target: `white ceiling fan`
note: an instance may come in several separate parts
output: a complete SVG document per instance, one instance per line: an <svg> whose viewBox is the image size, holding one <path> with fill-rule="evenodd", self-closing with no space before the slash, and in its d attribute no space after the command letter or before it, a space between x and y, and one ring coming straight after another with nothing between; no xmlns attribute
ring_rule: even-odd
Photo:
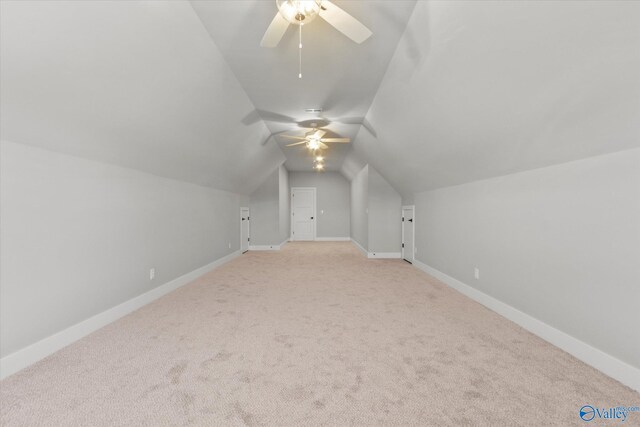
<svg viewBox="0 0 640 427"><path fill-rule="evenodd" d="M319 16L356 43L361 43L370 37L372 33L368 28L352 16L328 0L276 0L278 11L265 33L261 42L261 47L276 47L284 35L290 24L302 26L312 21L315 17Z"/></svg>
<svg viewBox="0 0 640 427"><path fill-rule="evenodd" d="M327 143L349 143L351 138L322 138L326 133L326 131L319 129L314 129L310 132L308 132L303 136L280 135L281 137L298 140L298 142L287 144L286 147L290 147L305 144L308 149L312 151L329 148Z"/></svg>

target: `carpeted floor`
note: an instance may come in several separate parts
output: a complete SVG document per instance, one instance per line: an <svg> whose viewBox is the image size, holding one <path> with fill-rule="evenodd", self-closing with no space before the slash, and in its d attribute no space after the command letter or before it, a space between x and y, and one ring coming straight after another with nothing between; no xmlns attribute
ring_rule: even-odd
<svg viewBox="0 0 640 427"><path fill-rule="evenodd" d="M640 395L399 260L367 260L349 242L288 243L280 252L251 252L1 382L1 421L2 426L199 425L488 425L583 425L577 411L584 404L607 406L640 404ZM640 422L631 415L624 425Z"/></svg>

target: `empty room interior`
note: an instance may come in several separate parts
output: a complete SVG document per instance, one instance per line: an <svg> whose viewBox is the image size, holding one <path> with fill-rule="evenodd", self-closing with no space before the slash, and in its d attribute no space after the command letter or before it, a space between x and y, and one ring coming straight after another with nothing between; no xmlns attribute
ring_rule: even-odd
<svg viewBox="0 0 640 427"><path fill-rule="evenodd" d="M5 426L246 426L443 426L640 425L640 1L163 0L0 0L0 425Z"/></svg>

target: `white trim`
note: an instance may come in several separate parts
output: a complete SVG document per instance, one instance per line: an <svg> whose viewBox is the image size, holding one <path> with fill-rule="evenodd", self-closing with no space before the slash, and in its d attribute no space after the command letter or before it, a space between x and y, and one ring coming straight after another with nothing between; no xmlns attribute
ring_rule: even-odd
<svg viewBox="0 0 640 427"><path fill-rule="evenodd" d="M278 245L250 245L249 247L249 251L269 251L274 250L272 251L280 250L280 246Z"/></svg>
<svg viewBox="0 0 640 427"><path fill-rule="evenodd" d="M412 263L415 261L415 226L416 222L415 215L415 205L406 205L401 208L402 225L401 229L402 233L401 259L404 259ZM412 220L413 228L412 226L413 242L413 253L411 257L411 261L407 260L405 256L405 250L404 246L405 242L405 233L404 226L405 228L404 213L405 210L410 210L414 213L412 215Z"/></svg>
<svg viewBox="0 0 640 427"><path fill-rule="evenodd" d="M190 272L140 295L91 317L0 359L0 380L15 373L69 345L95 331L171 292L189 283L208 272L239 256L241 251L237 250L211 263Z"/></svg>
<svg viewBox="0 0 640 427"><path fill-rule="evenodd" d="M630 365L598 349L523 312L458 280L419 261L415 260L413 265L458 291L517 324L532 333L567 352L582 361L635 390L640 392L640 369Z"/></svg>
<svg viewBox="0 0 640 427"><path fill-rule="evenodd" d="M358 249L366 256L368 256L368 251L363 248L355 239L351 238L351 242L355 244Z"/></svg>
<svg viewBox="0 0 640 427"><path fill-rule="evenodd" d="M293 232L294 226L294 220L293 216L294 204L293 197L294 199L294 190L313 190L313 238L310 240L315 242L317 234L317 191L316 187L291 187L290 192L290 240L295 241ZM302 241L308 241L306 240L299 240Z"/></svg>
<svg viewBox="0 0 640 427"><path fill-rule="evenodd" d="M351 241L351 238L349 237L316 237L315 241Z"/></svg>
<svg viewBox="0 0 640 427"><path fill-rule="evenodd" d="M376 258L381 259L400 259L401 257L401 253L399 252L386 252L388 253L382 252L369 252L367 255L368 258L372 259Z"/></svg>
<svg viewBox="0 0 640 427"><path fill-rule="evenodd" d="M362 247L355 239L351 238L351 242L355 244L356 246L367 258L372 259L378 258L379 259L397 259L401 258L400 252L369 252Z"/></svg>
<svg viewBox="0 0 640 427"><path fill-rule="evenodd" d="M275 245L250 245L249 248L250 251L272 251L280 250L289 240L290 239L285 239L281 244Z"/></svg>

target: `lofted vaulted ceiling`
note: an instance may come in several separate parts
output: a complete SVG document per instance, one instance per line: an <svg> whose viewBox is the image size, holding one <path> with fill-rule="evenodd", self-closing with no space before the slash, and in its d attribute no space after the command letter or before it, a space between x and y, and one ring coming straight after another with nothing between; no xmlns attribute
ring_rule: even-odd
<svg viewBox="0 0 640 427"><path fill-rule="evenodd" d="M413 193L546 166L640 146L640 1L435 1L418 2L367 117L376 129L377 138L361 130L342 169L348 177L368 162L383 175L409 200Z"/></svg>
<svg viewBox="0 0 640 427"><path fill-rule="evenodd" d="M418 192L640 146L640 2L618 1L355 1L333 0L372 30L374 35L359 46L319 18L303 28L303 79L298 79L297 28L291 27L276 49L260 48L260 40L277 10L275 0L217 1L1 1L0 116L1 138L226 190L249 194L283 161L289 170L309 170L312 162L304 149L282 149L290 141L268 136L274 133L300 134L305 131L297 123L325 118L331 134L354 138L354 144L335 146L328 153L328 168L352 177L364 164L370 164L407 198ZM305 113L304 108L323 108L323 117Z"/></svg>
<svg viewBox="0 0 640 427"><path fill-rule="evenodd" d="M243 119L254 106L187 1L5 1L1 3L1 112L1 139L17 142L131 168L158 175L241 193L249 193L286 159L277 146L260 144L270 133L262 121L244 125Z"/></svg>
<svg viewBox="0 0 640 427"><path fill-rule="evenodd" d="M204 1L192 0L191 4L245 90L256 109L246 111L245 123L250 124L262 118L272 133L303 134L307 129L301 129L296 123L303 122L308 126L318 115L304 113L306 108L323 108L322 117L331 122L324 128L336 134L354 139L360 127L357 119L364 117L369 108L415 5L415 0L373 1L333 1L373 31L373 35L361 44L356 44L319 17L303 27L302 79L298 79L298 27L291 25L277 48L262 48L260 43L265 31L278 11L275 0L221 1ZM281 145L287 159L285 166L290 170L311 170L312 164L310 154L303 148L283 148L290 140L276 137L268 143ZM339 170L346 154L351 148L347 145L333 144L327 154L327 170Z"/></svg>

